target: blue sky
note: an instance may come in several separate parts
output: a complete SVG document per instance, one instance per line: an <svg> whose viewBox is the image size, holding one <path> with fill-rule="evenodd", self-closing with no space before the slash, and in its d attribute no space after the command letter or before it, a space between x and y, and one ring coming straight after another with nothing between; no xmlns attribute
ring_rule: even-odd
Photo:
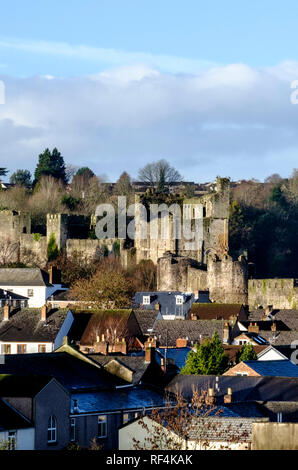
<svg viewBox="0 0 298 470"><path fill-rule="evenodd" d="M218 174L235 178L265 177L276 171L286 177L297 164L298 137L297 122L298 108L290 104L290 82L298 78L298 3L292 0L282 2L226 0L200 1L138 0L50 0L12 0L1 4L0 53L0 78L6 87L6 102L0 106L0 136L2 143L0 166L6 166L12 170L25 167L34 170L38 154L46 147L58 146L67 161L79 166L89 165L98 174L105 173L109 179L115 180L123 169L135 176L139 167L151 160L165 158L174 164L187 179L201 181L213 179Z"/></svg>

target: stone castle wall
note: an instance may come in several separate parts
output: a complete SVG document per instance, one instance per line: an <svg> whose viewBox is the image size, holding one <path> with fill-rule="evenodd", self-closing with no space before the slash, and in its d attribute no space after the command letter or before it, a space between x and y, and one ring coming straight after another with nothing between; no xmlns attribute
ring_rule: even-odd
<svg viewBox="0 0 298 470"><path fill-rule="evenodd" d="M29 266L35 266L44 267L47 262L47 237L36 234L21 234L20 239L20 261L25 264Z"/></svg>
<svg viewBox="0 0 298 470"><path fill-rule="evenodd" d="M252 279L248 281L248 303L251 309L257 308L261 306L264 308L268 305L272 305L274 309L298 309L298 284L297 280L291 279Z"/></svg>

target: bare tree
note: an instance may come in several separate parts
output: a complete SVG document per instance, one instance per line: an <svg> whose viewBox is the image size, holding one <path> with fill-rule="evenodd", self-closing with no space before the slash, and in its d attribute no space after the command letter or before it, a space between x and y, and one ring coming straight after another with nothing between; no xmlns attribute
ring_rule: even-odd
<svg viewBox="0 0 298 470"><path fill-rule="evenodd" d="M165 160L162 159L156 162L149 163L143 168L139 170L138 177L141 181L149 183L152 186L158 185L161 183L170 183L180 181L183 179L180 173Z"/></svg>

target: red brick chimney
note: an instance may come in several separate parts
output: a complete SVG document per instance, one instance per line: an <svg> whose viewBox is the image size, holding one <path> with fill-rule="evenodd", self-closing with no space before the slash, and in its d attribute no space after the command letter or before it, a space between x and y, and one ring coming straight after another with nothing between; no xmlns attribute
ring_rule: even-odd
<svg viewBox="0 0 298 470"><path fill-rule="evenodd" d="M3 317L3 321L8 321L9 319L10 311L10 307L9 305L5 305L3 311L4 313Z"/></svg>
<svg viewBox="0 0 298 470"><path fill-rule="evenodd" d="M127 354L127 344L125 340L125 338L121 338L123 339L121 340L117 338L115 343L112 347L110 352L119 353L121 353L125 355Z"/></svg>
<svg viewBox="0 0 298 470"><path fill-rule="evenodd" d="M186 338L182 338L180 337L176 339L176 348L182 348L187 347L188 341Z"/></svg>
<svg viewBox="0 0 298 470"><path fill-rule="evenodd" d="M254 322L254 326L251 322L250 325L248 327L248 332L260 333L259 332L259 327L256 322L255 324Z"/></svg>
<svg viewBox="0 0 298 470"><path fill-rule="evenodd" d="M47 306L45 305L41 307L41 321L42 321L46 322L47 318Z"/></svg>

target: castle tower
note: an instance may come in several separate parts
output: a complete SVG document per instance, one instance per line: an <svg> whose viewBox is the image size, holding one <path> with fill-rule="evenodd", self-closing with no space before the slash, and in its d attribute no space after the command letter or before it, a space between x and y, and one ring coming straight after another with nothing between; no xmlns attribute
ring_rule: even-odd
<svg viewBox="0 0 298 470"><path fill-rule="evenodd" d="M54 234L58 249L65 249L68 235L67 221L68 217L66 214L47 214L47 245L49 241L52 234Z"/></svg>
<svg viewBox="0 0 298 470"><path fill-rule="evenodd" d="M207 269L207 282L210 294L210 298L212 301L226 303L235 303L247 305L248 301L248 266L246 258L244 256L240 256L236 262L230 256L226 255L220 259L214 255L209 255Z"/></svg>

